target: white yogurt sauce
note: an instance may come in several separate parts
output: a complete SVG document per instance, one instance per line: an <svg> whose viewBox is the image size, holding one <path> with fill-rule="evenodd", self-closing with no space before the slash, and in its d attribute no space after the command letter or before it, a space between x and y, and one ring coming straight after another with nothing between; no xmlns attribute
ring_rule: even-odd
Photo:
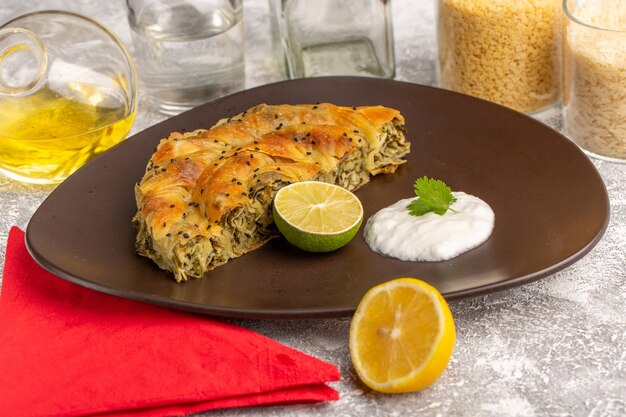
<svg viewBox="0 0 626 417"><path fill-rule="evenodd" d="M364 229L364 238L372 250L381 254L407 261L440 261L450 259L478 246L487 240L493 231L495 219L495 214L488 204L476 197L462 192L452 192L457 200L451 207L454 211L448 210L443 216L430 212L420 216L412 216L407 209L408 204L416 198L410 198L401 200L390 206L381 210L369 218Z"/></svg>

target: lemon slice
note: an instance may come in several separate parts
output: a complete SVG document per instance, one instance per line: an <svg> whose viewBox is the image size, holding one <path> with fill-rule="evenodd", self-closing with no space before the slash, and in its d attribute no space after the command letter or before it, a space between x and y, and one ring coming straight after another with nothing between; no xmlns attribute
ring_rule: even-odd
<svg viewBox="0 0 626 417"><path fill-rule="evenodd" d="M397 393L417 391L434 383L445 370L452 354L456 338L454 322L447 303L436 289L423 281L412 278L399 278L379 285L369 290L359 304L351 323L349 345L350 355L355 369L363 383L374 390L386 393Z"/></svg>
<svg viewBox="0 0 626 417"><path fill-rule="evenodd" d="M307 181L294 183L280 189L274 198L273 211L274 220L279 230L290 243L304 250L312 252L327 252L335 250L347 244L356 234L362 222L363 216L363 208L357 197L346 189L336 185L313 181Z"/></svg>

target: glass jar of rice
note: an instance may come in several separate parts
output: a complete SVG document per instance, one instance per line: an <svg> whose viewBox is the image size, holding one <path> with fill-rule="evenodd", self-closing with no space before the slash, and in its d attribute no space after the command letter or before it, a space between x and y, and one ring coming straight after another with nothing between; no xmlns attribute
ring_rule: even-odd
<svg viewBox="0 0 626 417"><path fill-rule="evenodd" d="M563 118L564 133L590 155L618 162L626 162L626 0L565 0L563 4L565 13Z"/></svg>
<svg viewBox="0 0 626 417"><path fill-rule="evenodd" d="M442 87L492 101L523 112L533 112L553 105L560 97L561 20L562 12L560 0L437 0L437 25L439 80Z"/></svg>

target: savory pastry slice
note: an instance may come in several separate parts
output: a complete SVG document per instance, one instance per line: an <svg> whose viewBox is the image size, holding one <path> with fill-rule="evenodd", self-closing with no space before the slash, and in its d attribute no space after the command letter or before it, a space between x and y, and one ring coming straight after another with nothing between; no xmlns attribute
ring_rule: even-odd
<svg viewBox="0 0 626 417"><path fill-rule="evenodd" d="M341 107L330 104L304 105L269 105L261 104L233 117L221 120L209 130L198 130L188 133L174 133L162 140L149 161L144 177L135 188L138 211L133 220L137 227L136 246L138 253L152 259L162 268L172 272L177 281L201 277L207 271L260 246L278 234L272 222L271 203L277 190L291 182L315 180L333 183L353 191L368 182L370 175L394 172L410 149L404 134L404 120L399 111L381 106L355 107Z"/></svg>

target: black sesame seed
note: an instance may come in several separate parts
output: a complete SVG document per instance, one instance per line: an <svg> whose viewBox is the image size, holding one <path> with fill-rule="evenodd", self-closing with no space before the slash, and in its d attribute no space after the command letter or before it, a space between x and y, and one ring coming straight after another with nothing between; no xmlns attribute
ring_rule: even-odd
<svg viewBox="0 0 626 417"><path fill-rule="evenodd" d="M254 155L252 154L250 154L250 158L254 158Z"/></svg>
<svg viewBox="0 0 626 417"><path fill-rule="evenodd" d="M175 204L171 204L170 207L170 208L174 208L175 206Z"/></svg>
<svg viewBox="0 0 626 417"><path fill-rule="evenodd" d="M225 154L226 152L226 150L222 150L221 153L221 154Z"/></svg>
<svg viewBox="0 0 626 417"><path fill-rule="evenodd" d="M353 130L354 133L359 133L359 130L355 130L357 129Z"/></svg>
<svg viewBox="0 0 626 417"><path fill-rule="evenodd" d="M315 145L317 143L315 142L317 141L313 140L312 139L311 144Z"/></svg>
<svg viewBox="0 0 626 417"><path fill-rule="evenodd" d="M171 233L167 233L166 235L167 237L171 236Z"/></svg>
<svg viewBox="0 0 626 417"><path fill-rule="evenodd" d="M307 155L311 155L311 152L307 151L306 153Z"/></svg>
<svg viewBox="0 0 626 417"><path fill-rule="evenodd" d="M200 194L203 194L204 193L204 189L201 189L200 192Z"/></svg>
<svg viewBox="0 0 626 417"><path fill-rule="evenodd" d="M242 185L243 184L239 181L238 180L236 184L238 185Z"/></svg>
<svg viewBox="0 0 626 417"><path fill-rule="evenodd" d="M166 223L164 221L162 224L162 227L166 227Z"/></svg>
<svg viewBox="0 0 626 417"><path fill-rule="evenodd" d="M224 159L224 156L220 156L219 160L220 160Z"/></svg>
<svg viewBox="0 0 626 417"><path fill-rule="evenodd" d="M277 167L277 171L281 171L281 168L279 167Z"/></svg>
<svg viewBox="0 0 626 417"><path fill-rule="evenodd" d="M242 192L242 196L247 196L247 193L246 192Z"/></svg>
<svg viewBox="0 0 626 417"><path fill-rule="evenodd" d="M312 109L316 109L319 107L316 105L312 107Z"/></svg>
<svg viewBox="0 0 626 417"><path fill-rule="evenodd" d="M228 197L231 195L228 193L225 194L227 198Z"/></svg>
<svg viewBox="0 0 626 417"><path fill-rule="evenodd" d="M256 150L254 151L260 151L260 148L258 147L253 148Z"/></svg>
<svg viewBox="0 0 626 417"><path fill-rule="evenodd" d="M343 132L343 136L346 137L348 136L346 132Z"/></svg>
<svg viewBox="0 0 626 417"><path fill-rule="evenodd" d="M254 169L254 173L255 172L259 171L260 167L259 169L258 167Z"/></svg>
<svg viewBox="0 0 626 417"><path fill-rule="evenodd" d="M276 128L276 130L278 130L282 128L283 126L282 122L281 124L280 122L279 124Z"/></svg>
<svg viewBox="0 0 626 417"><path fill-rule="evenodd" d="M190 237L188 233L183 233L183 237L185 238L189 238Z"/></svg>
<svg viewBox="0 0 626 417"><path fill-rule="evenodd" d="M250 166L250 162L248 161L246 161L246 165Z"/></svg>
<svg viewBox="0 0 626 417"><path fill-rule="evenodd" d="M235 182L238 180L236 178L232 178L231 181L231 182Z"/></svg>

